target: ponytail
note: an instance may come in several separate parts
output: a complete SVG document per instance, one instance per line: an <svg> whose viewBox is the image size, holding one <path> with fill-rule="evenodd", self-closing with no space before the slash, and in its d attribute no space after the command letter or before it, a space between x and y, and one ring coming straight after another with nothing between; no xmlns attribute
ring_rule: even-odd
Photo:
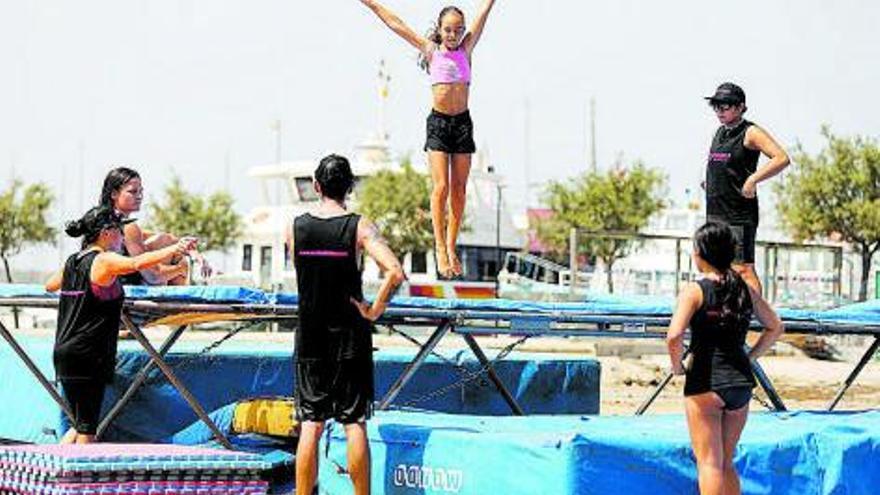
<svg viewBox="0 0 880 495"><path fill-rule="evenodd" d="M752 308L752 303L748 287L742 278L731 266L736 254L736 241L733 231L727 223L716 221L710 221L698 228L694 236L694 247L699 256L722 274L722 278L720 283L721 319L722 324L730 324L735 327L745 325L751 320Z"/></svg>
<svg viewBox="0 0 880 495"><path fill-rule="evenodd" d="M723 274L721 282L721 318L722 322L729 323L736 327L746 325L750 322L752 313L752 303L748 288L745 282L739 274L731 268L727 268Z"/></svg>

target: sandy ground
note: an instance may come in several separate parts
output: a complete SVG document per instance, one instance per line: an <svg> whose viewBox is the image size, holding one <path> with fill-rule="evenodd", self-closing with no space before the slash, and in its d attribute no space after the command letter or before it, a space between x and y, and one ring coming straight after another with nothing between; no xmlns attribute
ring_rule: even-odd
<svg viewBox="0 0 880 495"><path fill-rule="evenodd" d="M598 359L601 363L601 414L630 415L646 399L665 376L668 365L664 344L661 340L534 338L517 347L518 351L551 353ZM831 340L842 356L840 361L825 361L813 359L785 343L777 343L772 354L762 358L761 363L789 410L825 409L840 385L846 378L870 343L868 339L848 338ZM880 407L880 353L868 364L838 405L836 410L860 410ZM675 377L647 410L647 414L682 412L682 397L683 377ZM293 338L291 333L243 332L233 337L232 341L260 342L274 349L292 349ZM416 349L401 336L381 332L374 337L374 345L381 349ZM501 349L517 339L506 337L479 337L478 341L491 359ZM226 332L186 332L182 340L199 348L223 336ZM467 348L460 337L448 336L441 341L440 347L447 350ZM157 347L169 330L161 328L147 329L147 334ZM51 337L49 330L29 330L15 333ZM426 341L427 333L422 329L413 333L418 340ZM764 410L764 406L755 399L752 403L753 410Z"/></svg>
<svg viewBox="0 0 880 495"><path fill-rule="evenodd" d="M787 408L791 410L825 409L840 385L846 378L858 359L850 359L840 362L819 361L802 355L770 356L761 359L761 363ZM602 358L602 414L631 414L664 377L667 359L663 356L646 356L638 359L612 357ZM880 361L875 360L865 368L837 406L836 410L860 410L880 407ZM683 410L682 398L683 378L676 376L651 406L648 413L679 412ZM752 410L765 410L764 405L753 399Z"/></svg>

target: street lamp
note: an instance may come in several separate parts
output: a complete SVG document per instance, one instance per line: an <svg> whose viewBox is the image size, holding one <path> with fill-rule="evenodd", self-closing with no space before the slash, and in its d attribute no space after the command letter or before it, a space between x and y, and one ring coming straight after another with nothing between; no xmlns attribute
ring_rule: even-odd
<svg viewBox="0 0 880 495"><path fill-rule="evenodd" d="M496 243L495 241L496 253L495 297L499 299L500 283L499 277L501 270L502 263L501 248L501 217L502 195L502 191L505 186L501 182L497 177L495 177L496 197ZM487 170L494 175L494 167L490 166Z"/></svg>

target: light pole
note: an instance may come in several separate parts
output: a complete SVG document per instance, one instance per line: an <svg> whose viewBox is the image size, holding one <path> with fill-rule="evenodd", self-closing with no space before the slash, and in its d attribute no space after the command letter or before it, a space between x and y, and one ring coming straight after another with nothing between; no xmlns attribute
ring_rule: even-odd
<svg viewBox="0 0 880 495"><path fill-rule="evenodd" d="M502 263L501 248L501 217L502 191L504 186L498 179L496 182L496 245L496 264L495 287L495 297L499 299L500 282L499 277L501 270Z"/></svg>

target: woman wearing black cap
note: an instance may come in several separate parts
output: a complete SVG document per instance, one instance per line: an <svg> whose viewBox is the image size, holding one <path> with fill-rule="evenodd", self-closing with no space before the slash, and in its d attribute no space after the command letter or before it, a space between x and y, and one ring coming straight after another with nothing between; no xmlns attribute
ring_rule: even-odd
<svg viewBox="0 0 880 495"><path fill-rule="evenodd" d="M62 269L50 278L46 285L48 291L60 290L56 338L53 355L56 377L60 381L63 392L75 416L71 429L63 436L61 443L94 443L105 386L112 378L115 367L117 340L124 293L118 277L165 262L175 255L181 255L195 247L196 238L184 238L173 246L132 257L117 254L123 241L122 229L125 222L108 206L99 206L91 209L78 220L68 223L65 232L72 237L82 237L82 250L68 257Z"/></svg>
<svg viewBox="0 0 880 495"><path fill-rule="evenodd" d="M788 155L767 131L742 117L747 110L745 93L738 85L728 82L720 85L714 95L705 98L713 109L721 124L713 139L708 158L705 180L707 219L724 221L732 227L737 238L737 254L734 267L751 286L760 292L761 284L754 269L755 239L759 218L757 184L781 172L790 162ZM762 153L770 158L768 162L758 168L757 163Z"/></svg>

